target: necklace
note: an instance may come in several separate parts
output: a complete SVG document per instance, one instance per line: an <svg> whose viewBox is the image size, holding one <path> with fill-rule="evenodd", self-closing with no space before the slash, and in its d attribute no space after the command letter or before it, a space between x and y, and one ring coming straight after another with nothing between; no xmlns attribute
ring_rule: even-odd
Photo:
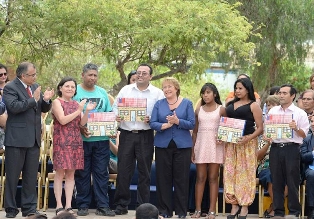
<svg viewBox="0 0 314 219"><path fill-rule="evenodd" d="M174 103L169 103L167 100L168 105L173 105L177 103L178 99L178 96L177 99Z"/></svg>

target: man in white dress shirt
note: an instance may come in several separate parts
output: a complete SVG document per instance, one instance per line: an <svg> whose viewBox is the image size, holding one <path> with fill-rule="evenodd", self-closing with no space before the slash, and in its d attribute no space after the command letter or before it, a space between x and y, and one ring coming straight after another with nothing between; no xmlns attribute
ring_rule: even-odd
<svg viewBox="0 0 314 219"><path fill-rule="evenodd" d="M271 146L269 158L273 187L273 208L277 217L285 217L284 196L285 185L288 185L288 201L289 215L299 216L301 209L299 199L300 169L300 145L308 132L309 126L307 115L304 111L293 104L297 91L291 84L285 84L280 87L278 94L280 101L280 106L275 106L271 108L268 114L270 115L274 114L289 115L293 115L289 126L293 131L292 138L279 138L273 139Z"/></svg>
<svg viewBox="0 0 314 219"><path fill-rule="evenodd" d="M120 98L147 98L147 111L146 115L142 121L124 121L120 116L117 116L117 121L120 122L119 128L121 132L119 139L118 162L118 167L117 186L114 199L114 203L116 206L115 212L117 215L128 214L128 206L131 200L129 187L134 172L136 161L139 174L137 192L137 203L138 205L149 202L150 198L150 173L154 150L154 134L149 125L149 121L152 110L157 100L164 98L164 94L161 90L150 84L153 71L150 65L142 64L138 67L136 74L137 76L136 83L127 85L121 89L113 105L113 111L118 115L118 102Z"/></svg>

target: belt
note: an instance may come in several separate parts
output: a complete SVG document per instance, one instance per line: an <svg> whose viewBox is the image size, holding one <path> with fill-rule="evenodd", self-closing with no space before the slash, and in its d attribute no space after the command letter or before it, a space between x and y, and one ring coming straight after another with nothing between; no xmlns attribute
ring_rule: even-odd
<svg viewBox="0 0 314 219"><path fill-rule="evenodd" d="M300 145L298 143L292 142L289 142L285 143L272 143L271 147L280 147L291 146Z"/></svg>
<svg viewBox="0 0 314 219"><path fill-rule="evenodd" d="M130 130L132 131L128 130L120 129L120 131L125 131L126 132L138 134L139 133L143 133L151 130L152 129L144 130Z"/></svg>

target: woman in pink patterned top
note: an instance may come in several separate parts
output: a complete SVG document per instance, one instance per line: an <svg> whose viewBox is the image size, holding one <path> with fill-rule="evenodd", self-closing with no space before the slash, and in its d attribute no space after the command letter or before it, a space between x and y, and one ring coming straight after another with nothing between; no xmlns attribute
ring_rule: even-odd
<svg viewBox="0 0 314 219"><path fill-rule="evenodd" d="M223 163L224 155L224 146L216 143L216 136L219 124L220 117L226 115L225 109L222 105L218 91L215 85L211 83L206 83L201 89L200 94L201 98L201 106L195 110L195 118L196 124L192 134L194 146L192 150L192 162L196 164L197 176L195 190L195 196L196 208L195 213L190 217L195 218L199 218L201 215L201 204L206 180L208 175L208 178L210 190L210 202L209 211L205 219L211 219L215 218L215 206L218 195L218 184L219 166Z"/></svg>
<svg viewBox="0 0 314 219"><path fill-rule="evenodd" d="M80 132L79 125L84 126L87 122L89 111L95 108L96 104L89 102L86 106L86 110L84 114L82 112L87 99L85 99L78 103L71 98L76 94L76 82L73 78L65 77L59 83L57 87L57 94L59 97L52 102L52 113L54 121L53 142L53 169L55 170L54 185L54 191L57 205L56 214L57 214L65 210L69 212L74 214L71 205L74 183L74 174L76 169L84 169L84 158L83 143ZM65 209L64 209L61 201L62 191L62 183L64 177L65 179L65 192L66 200Z"/></svg>

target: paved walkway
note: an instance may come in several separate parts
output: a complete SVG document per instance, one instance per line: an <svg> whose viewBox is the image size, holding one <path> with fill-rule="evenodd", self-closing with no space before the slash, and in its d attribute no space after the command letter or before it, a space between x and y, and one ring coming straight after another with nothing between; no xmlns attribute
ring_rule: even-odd
<svg viewBox="0 0 314 219"><path fill-rule="evenodd" d="M95 215L95 209L90 209L89 211L89 215L87 216L80 216L77 218L82 219L102 219L106 218L123 219L135 219L135 211L131 209L127 215L116 215L115 217L111 217L99 216ZM55 210L53 209L47 209L47 211L42 213L46 213L48 217L48 219L50 219L55 216ZM1 219L5 219L5 211L3 210L1 211L0 212L0 217ZM222 216L222 214L219 214L217 218L216 216L216 219L226 219L226 216ZM22 215L20 212L15 219L25 219L25 217L22 217ZM257 219L258 217L258 215L250 215L247 217L248 219L253 218ZM173 219L177 218L174 215ZM206 219L203 217L201 217L201 219ZM190 216L187 216L187 218L190 218ZM75 211L76 213L76 209L74 209ZM41 210L40 212L42 212Z"/></svg>

